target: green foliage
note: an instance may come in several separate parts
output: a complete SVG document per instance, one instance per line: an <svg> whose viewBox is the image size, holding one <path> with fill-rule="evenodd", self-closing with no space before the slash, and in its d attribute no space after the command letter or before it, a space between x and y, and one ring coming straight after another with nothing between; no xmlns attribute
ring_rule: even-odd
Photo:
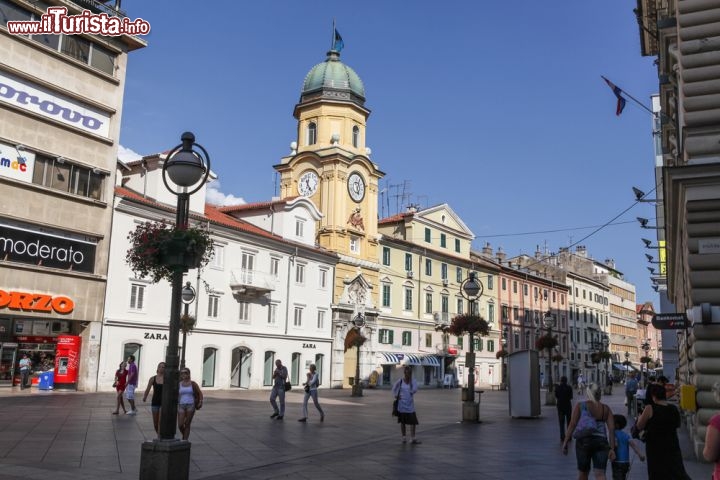
<svg viewBox="0 0 720 480"><path fill-rule="evenodd" d="M161 222L146 222L139 225L127 237L130 242L130 246L126 254L126 262L134 273L140 278L149 277L154 284L163 279L171 281L174 271L179 268L200 268L206 265L212 258L214 253L212 240L210 234L207 230L192 227L184 228L178 228L162 220ZM188 263L167 263L171 255L174 259L185 258Z"/></svg>

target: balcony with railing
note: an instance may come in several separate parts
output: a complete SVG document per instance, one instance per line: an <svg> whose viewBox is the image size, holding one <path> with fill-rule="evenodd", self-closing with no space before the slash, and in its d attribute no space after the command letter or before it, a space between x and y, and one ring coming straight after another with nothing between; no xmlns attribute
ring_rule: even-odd
<svg viewBox="0 0 720 480"><path fill-rule="evenodd" d="M104 13L110 16L114 16L124 18L127 16L125 12L120 9L121 0L108 0L104 1L98 0L70 0L71 2L81 7L81 8L89 10L94 13Z"/></svg>
<svg viewBox="0 0 720 480"><path fill-rule="evenodd" d="M235 294L250 296L260 296L275 290L276 287L277 277L271 274L254 270L245 269L231 270L231 275L230 286Z"/></svg>

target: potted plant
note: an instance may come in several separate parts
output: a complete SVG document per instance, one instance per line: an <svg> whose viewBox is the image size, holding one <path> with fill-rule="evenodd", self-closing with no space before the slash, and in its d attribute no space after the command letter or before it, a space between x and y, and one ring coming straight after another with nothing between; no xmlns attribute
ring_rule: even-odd
<svg viewBox="0 0 720 480"><path fill-rule="evenodd" d="M206 265L212 258L214 252L212 240L208 231L204 229L192 227L178 228L162 220L161 222L146 222L139 225L127 237L130 242L130 246L126 254L126 262L134 273L140 278L149 277L154 284L163 279L171 281L175 271L179 269L186 271L191 268L200 268Z"/></svg>
<svg viewBox="0 0 720 480"><path fill-rule="evenodd" d="M183 314L180 319L181 331L185 334L190 333L193 329L196 322L196 318L190 315Z"/></svg>
<svg viewBox="0 0 720 480"><path fill-rule="evenodd" d="M479 315L467 314L459 314L453 318L447 332L456 336L462 336L467 333L470 334L477 334L481 336L485 336L489 335L490 329L488 322Z"/></svg>
<svg viewBox="0 0 720 480"><path fill-rule="evenodd" d="M508 356L508 354L507 350L503 349L502 349L496 352L496 359L498 359L503 358Z"/></svg>
<svg viewBox="0 0 720 480"><path fill-rule="evenodd" d="M557 353L551 357L551 360L557 363L561 362L564 358L561 354Z"/></svg>
<svg viewBox="0 0 720 480"><path fill-rule="evenodd" d="M536 348L541 351L547 349L549 350L555 348L558 344L558 340L550 334L546 334L536 339Z"/></svg>

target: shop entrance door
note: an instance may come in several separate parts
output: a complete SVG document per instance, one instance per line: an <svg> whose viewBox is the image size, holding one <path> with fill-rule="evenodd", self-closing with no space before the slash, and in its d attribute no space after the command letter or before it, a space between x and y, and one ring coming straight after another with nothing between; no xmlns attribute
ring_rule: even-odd
<svg viewBox="0 0 720 480"><path fill-rule="evenodd" d="M17 343L0 343L0 387L9 386L11 387L13 383L13 379L15 371L15 367L18 345Z"/></svg>
<svg viewBox="0 0 720 480"><path fill-rule="evenodd" d="M252 353L248 348L243 347L233 349L232 356L231 387L236 387L248 389L250 385L251 361Z"/></svg>

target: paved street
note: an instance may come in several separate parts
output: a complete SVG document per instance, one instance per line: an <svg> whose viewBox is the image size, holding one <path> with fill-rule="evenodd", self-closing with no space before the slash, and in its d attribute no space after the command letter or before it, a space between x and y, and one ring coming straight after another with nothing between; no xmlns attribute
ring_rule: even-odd
<svg viewBox="0 0 720 480"><path fill-rule="evenodd" d="M540 478L574 479L576 475L574 455L561 455L555 407L543 407L543 416L536 419L511 419L508 415L507 392L487 391L482 396L481 425L460 424L460 390L420 390L416 398L421 445L402 445L398 427L390 415L392 398L388 390L366 390L363 398L352 398L346 390L321 391L320 398L327 415L322 424L311 402L309 423L300 423L302 391L289 391L285 420L271 420L267 391L207 391L205 405L194 420L191 433L192 451L191 479L268 479L272 478L343 479L456 478L461 475L486 479ZM141 403L138 416L111 415L115 395L11 390L0 390L0 479L138 479L141 443L154 437L149 406ZM691 459L688 449L685 463L692 478L706 479L711 477L711 466ZM644 465L635 458L630 479L647 479ZM615 410L623 412L622 395L605 398ZM681 443L687 443L686 436L681 432Z"/></svg>

